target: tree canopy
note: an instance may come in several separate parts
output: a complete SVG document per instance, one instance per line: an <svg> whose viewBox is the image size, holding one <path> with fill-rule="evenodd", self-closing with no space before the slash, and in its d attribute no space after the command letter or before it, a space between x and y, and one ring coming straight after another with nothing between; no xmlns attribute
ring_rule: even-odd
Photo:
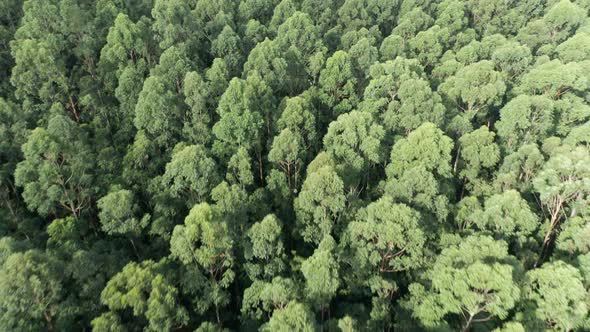
<svg viewBox="0 0 590 332"><path fill-rule="evenodd" d="M590 331L590 1L577 0L0 0L0 331L326 331L460 331L465 332Z"/></svg>

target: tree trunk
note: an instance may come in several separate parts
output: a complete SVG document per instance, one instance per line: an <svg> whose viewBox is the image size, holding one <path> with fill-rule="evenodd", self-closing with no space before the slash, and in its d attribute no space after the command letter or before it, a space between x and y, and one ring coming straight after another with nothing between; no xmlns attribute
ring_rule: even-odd
<svg viewBox="0 0 590 332"><path fill-rule="evenodd" d="M453 172L456 173L458 165L459 155L460 157L461 146L459 146L457 152L456 158L455 159L453 168Z"/></svg>
<svg viewBox="0 0 590 332"><path fill-rule="evenodd" d="M551 217L549 229L547 231L544 238L540 254L538 259L534 266L538 267L542 261L545 255L547 248L550 246L553 232L559 222L559 213L561 210L561 202L556 209L551 213Z"/></svg>
<svg viewBox="0 0 590 332"><path fill-rule="evenodd" d="M470 316L465 326L462 331L465 332L469 331L469 329L475 315L472 315L470 312Z"/></svg>

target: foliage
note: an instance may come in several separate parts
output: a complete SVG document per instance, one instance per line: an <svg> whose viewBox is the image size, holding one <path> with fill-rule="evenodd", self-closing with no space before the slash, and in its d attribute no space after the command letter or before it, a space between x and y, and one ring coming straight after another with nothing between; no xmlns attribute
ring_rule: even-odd
<svg viewBox="0 0 590 332"><path fill-rule="evenodd" d="M590 329L590 25L588 0L218 0L0 0L0 331L498 331L581 331Z"/></svg>
<svg viewBox="0 0 590 332"><path fill-rule="evenodd" d="M443 319L446 314L454 314L463 316L463 330L468 330L472 323L487 321L496 316L502 319L506 317L520 298L520 292L518 276L519 268L507 251L507 245L502 241L496 241L486 236L470 236L457 245L453 245L443 250L436 260L431 270L426 273L425 277L428 283L426 287L422 284L413 284L409 286L412 294L410 301L413 305L413 315L427 326L432 326Z"/></svg>

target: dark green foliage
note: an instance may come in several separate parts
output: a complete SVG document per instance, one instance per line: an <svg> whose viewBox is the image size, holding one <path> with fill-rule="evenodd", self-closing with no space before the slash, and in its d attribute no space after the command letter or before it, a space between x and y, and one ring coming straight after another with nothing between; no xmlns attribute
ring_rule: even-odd
<svg viewBox="0 0 590 332"><path fill-rule="evenodd" d="M77 217L90 207L94 190L92 186L93 176L92 171L94 162L91 148L88 145L87 139L82 131L75 122L62 115L56 115L50 119L47 128L37 128L32 131L27 141L22 147L24 160L18 164L14 174L16 184L23 187L23 198L31 210L35 210L41 215L58 214L63 211Z"/></svg>
<svg viewBox="0 0 590 332"><path fill-rule="evenodd" d="M63 264L53 257L37 250L31 250L24 252L16 252L6 257L0 270L0 292L2 300L0 304L0 324L4 330L51 330L55 328L55 324L59 324L62 317L67 315L67 303L62 303L65 299L63 272Z"/></svg>
<svg viewBox="0 0 590 332"><path fill-rule="evenodd" d="M590 328L590 6L589 0L69 0L0 0L0 331L461 331L465 332L586 331Z"/></svg>

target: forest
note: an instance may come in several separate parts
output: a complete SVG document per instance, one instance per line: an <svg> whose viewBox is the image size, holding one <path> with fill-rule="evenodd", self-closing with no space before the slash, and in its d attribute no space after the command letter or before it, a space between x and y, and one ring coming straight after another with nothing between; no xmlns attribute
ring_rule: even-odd
<svg viewBox="0 0 590 332"><path fill-rule="evenodd" d="M590 331L590 0L0 0L0 331L176 331L183 332L260 331L264 332L459 331L465 332Z"/></svg>

